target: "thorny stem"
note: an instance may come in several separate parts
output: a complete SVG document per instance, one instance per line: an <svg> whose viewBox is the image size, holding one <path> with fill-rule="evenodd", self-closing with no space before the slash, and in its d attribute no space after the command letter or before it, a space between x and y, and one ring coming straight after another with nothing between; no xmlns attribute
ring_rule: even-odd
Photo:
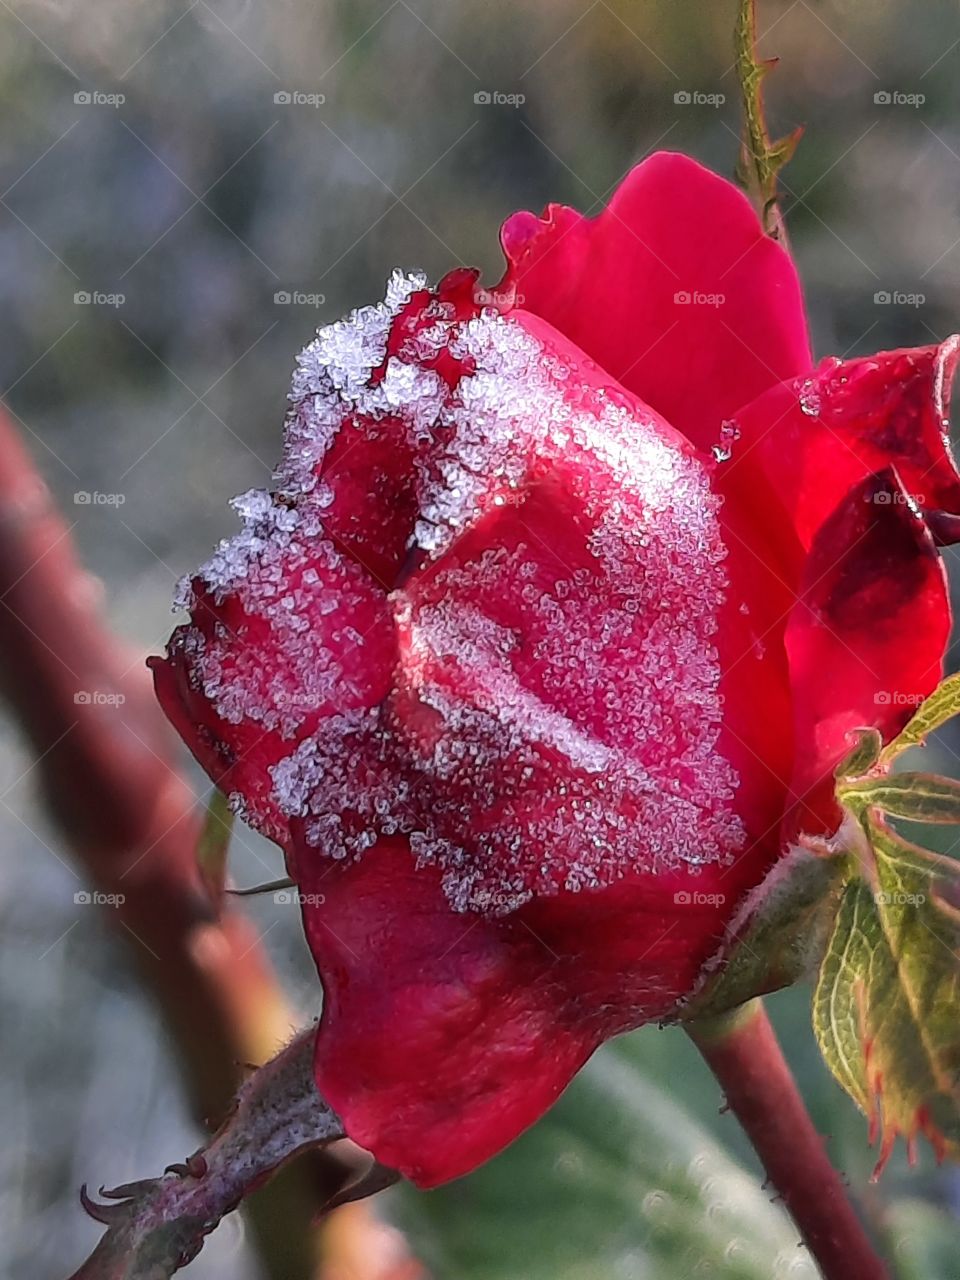
<svg viewBox="0 0 960 1280"><path fill-rule="evenodd" d="M763 79L775 62L761 62L757 56L757 21L756 0L738 0L738 13L735 31L736 68L740 86L743 117L743 133L738 177L757 203L764 228L769 235L783 243L787 242L786 228L777 198L777 174L791 157L802 132L798 129L778 140L772 140L766 123L763 99Z"/></svg>
<svg viewBox="0 0 960 1280"><path fill-rule="evenodd" d="M815 1130L761 1002L757 1000L719 1017L689 1024L686 1029L723 1088L727 1102L748 1135L774 1187L780 1193L803 1238L820 1267L825 1280L887 1280L890 1273L873 1248L853 1208L841 1178L828 1159L821 1136Z"/></svg>
<svg viewBox="0 0 960 1280"><path fill-rule="evenodd" d="M209 1232L252 1191L296 1155L344 1137L340 1120L318 1095L312 1077L313 1028L295 1038L276 1058L255 1072L239 1092L232 1112L208 1144L182 1164L172 1167L162 1176L102 1192L108 1202L98 1204L85 1195L84 1202L89 1212L108 1227L95 1252L71 1280L165 1280L196 1256Z"/></svg>

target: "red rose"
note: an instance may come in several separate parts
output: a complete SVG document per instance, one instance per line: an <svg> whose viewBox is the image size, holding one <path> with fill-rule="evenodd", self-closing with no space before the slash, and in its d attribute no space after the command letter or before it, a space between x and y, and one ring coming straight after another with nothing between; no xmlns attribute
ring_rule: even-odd
<svg viewBox="0 0 960 1280"><path fill-rule="evenodd" d="M956 343L812 366L796 270L736 188L680 155L657 154L631 172L597 219L558 206L508 219L501 236L509 265L500 287L486 295L473 271L455 270L436 288L395 274L384 300L322 330L299 358L275 489L236 500L244 525L196 575L183 598L192 615L154 665L160 701L194 753L245 819L281 844L308 904L303 919L326 993L316 1052L317 1082L354 1139L423 1186L462 1174L499 1150L545 1110L604 1038L673 1012L717 947L730 916L799 832L829 832L838 818L829 775L861 725L892 735L939 679L950 620L933 534L945 541L960 511L960 481L948 452L943 415Z"/></svg>

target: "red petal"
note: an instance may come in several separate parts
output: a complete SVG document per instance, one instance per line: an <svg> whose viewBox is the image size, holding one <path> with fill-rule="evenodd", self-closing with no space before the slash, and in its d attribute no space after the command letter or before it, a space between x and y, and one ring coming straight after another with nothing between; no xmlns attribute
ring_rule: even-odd
<svg viewBox="0 0 960 1280"><path fill-rule="evenodd" d="M546 323L520 311L465 332L459 349L474 362L449 412L447 435L419 476L433 521L422 534L439 550L392 597L400 627L399 665L377 731L384 771L372 770L373 791L358 808L371 817L359 843L345 847L340 818L350 777L358 790L362 763L311 760L308 741L292 789L308 798L305 833L320 856L341 857L380 836L407 832L420 861L440 864L449 901L457 908L507 913L537 894L606 886L633 872L731 861L748 849L751 860L772 858L791 762L789 741L776 725L788 712L782 633L789 597L760 558L724 541L723 528L741 537L734 502L721 506L710 488L713 468L661 419L599 371ZM760 697L768 714L753 714Z"/></svg>
<svg viewBox="0 0 960 1280"><path fill-rule="evenodd" d="M718 443L721 422L779 380L805 372L812 365L799 281L788 253L763 232L748 199L731 184L683 155L658 152L629 172L599 216L590 219L564 206L549 205L542 219L518 212L505 222L500 238L509 264L503 285L516 287L519 305L545 319L702 448Z"/></svg>
<svg viewBox="0 0 960 1280"><path fill-rule="evenodd" d="M683 872L616 887L592 896L562 895L500 920L451 912L436 868L418 867L400 841L383 841L359 863L312 863L313 876L301 883L305 929L326 993L315 1058L318 1087L343 1120L350 1137L424 1188L461 1176L502 1149L551 1106L598 1043L611 1035L671 1012L719 941L724 919L745 883L734 868L719 880Z"/></svg>
<svg viewBox="0 0 960 1280"><path fill-rule="evenodd" d="M939 681L951 623L944 570L930 535L891 471L863 479L845 498L816 534L805 569L801 597L787 627L798 763L792 789L800 807L788 825L815 831L834 829L838 818L831 772L855 744L855 729L876 726L886 740L898 732Z"/></svg>
<svg viewBox="0 0 960 1280"><path fill-rule="evenodd" d="M950 517L960 516L960 481L950 448L947 428L950 385L960 349L960 339L954 337L939 345L894 351L844 361L828 358L810 376L782 383L736 414L733 429L739 432L728 468L745 472L757 486L770 485L791 517L802 543L808 547L821 524L853 486L873 473L893 464L903 485L929 517L939 541L954 541L958 537Z"/></svg>
<svg viewBox="0 0 960 1280"><path fill-rule="evenodd" d="M466 368L450 351L451 326L471 319L495 299L479 290L477 270L460 269L450 272L435 289L412 288L419 280L394 273L383 305L358 309L345 319L323 328L299 357L291 410L286 425L284 460L278 472L280 491L298 497L310 492L321 509L325 534L389 590L403 566L418 514L417 475L437 448L438 431L435 420L425 430L431 404L434 420Z"/></svg>
<svg viewBox="0 0 960 1280"><path fill-rule="evenodd" d="M394 274L384 302L322 329L299 357L275 495L254 491L237 500L246 527L221 547L192 583L190 624L173 633L167 661L152 660L160 702L206 771L233 799L244 818L271 838L285 845L290 808L300 803L312 768L329 763L331 797L336 789L339 845L366 838L360 812L385 777L374 723L359 713L384 700L395 658L394 628L385 595L406 559L420 505L419 477L426 476L441 433L435 422L466 366L449 352L451 325L470 319L495 300L481 297L475 270L451 272L434 291L416 287L421 281ZM336 759L350 759L357 799L332 765ZM309 740L309 763L297 749Z"/></svg>
<svg viewBox="0 0 960 1280"><path fill-rule="evenodd" d="M491 1156L533 1122L557 1097L596 1045L596 1033L560 1019L563 996L549 982L554 957L529 933L512 924L452 913L435 869L417 868L406 845L386 841L355 864L310 887L303 913L307 937L324 982L325 1000L316 1058L317 1086L344 1121L349 1135L386 1164L425 1187L461 1175ZM310 904L310 893L322 894L322 905Z"/></svg>
<svg viewBox="0 0 960 1280"><path fill-rule="evenodd" d="M302 526L279 543L267 516L264 522L251 521L230 550L235 557L245 535L249 541L248 559L239 574L227 569L219 589L200 578L195 580L192 622L174 631L165 660L151 659L158 697L167 714L207 773L235 802L244 819L276 842L286 845L288 816L279 801L271 771L310 734L356 737L357 729L349 715L378 704L388 691L395 654L394 630L385 595L357 564L344 558L316 529Z"/></svg>

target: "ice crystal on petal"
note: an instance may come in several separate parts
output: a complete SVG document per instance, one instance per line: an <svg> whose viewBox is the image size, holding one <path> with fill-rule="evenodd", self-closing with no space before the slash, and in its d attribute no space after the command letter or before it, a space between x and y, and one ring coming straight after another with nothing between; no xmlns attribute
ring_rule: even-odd
<svg viewBox="0 0 960 1280"><path fill-rule="evenodd" d="M384 302L320 330L296 362L276 495L251 490L233 501L244 527L220 546L193 582L215 603L231 600L230 620L188 638L194 674L223 721L256 725L290 744L268 769L279 812L298 821L315 855L339 861L367 856L382 836L407 835L416 864L437 866L453 909L503 915L542 895L602 888L634 873L730 859L746 839L733 805L737 776L719 751L722 715L719 658L713 642L725 590L724 549L708 468L636 402L562 356L511 314L427 289L423 277L393 275ZM340 484L355 448L364 451L365 507L343 509ZM400 509L409 522L398 546L410 563L392 591L382 577ZM338 438L346 469L327 469Z"/></svg>

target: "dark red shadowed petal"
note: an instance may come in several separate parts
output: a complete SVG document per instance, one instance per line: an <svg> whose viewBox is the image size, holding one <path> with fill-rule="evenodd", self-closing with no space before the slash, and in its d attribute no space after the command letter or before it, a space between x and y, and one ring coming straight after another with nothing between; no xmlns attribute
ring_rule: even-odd
<svg viewBox="0 0 960 1280"><path fill-rule="evenodd" d="M324 896L323 904L304 906L304 927L324 985L325 999L315 1058L318 1088L342 1118L351 1137L421 1186L431 1186L467 1172L506 1145L551 1105L597 1044L596 1032L561 1020L565 994L550 977L554 959L530 933L511 923L452 913L434 868L417 868L405 842L385 840L359 862L300 888Z"/></svg>
<svg viewBox="0 0 960 1280"><path fill-rule="evenodd" d="M951 620L944 570L930 534L891 470L867 477L852 489L817 533L806 565L799 603L788 624L786 640L793 693L797 762L792 791L801 803L788 822L790 835L798 828L816 832L834 829L839 817L833 793L832 770L855 744L855 729L875 726L887 740L897 733L940 680Z"/></svg>
<svg viewBox="0 0 960 1280"><path fill-rule="evenodd" d="M626 175L604 210L590 219L565 206L549 205L542 219L523 211L506 220L500 238L509 264L501 289L516 289L518 305L545 319L704 450L718 442L721 422L779 380L806 372L812 364L799 280L788 253L764 233L747 197L731 184L683 155L663 152L651 156Z"/></svg>
<svg viewBox="0 0 960 1280"><path fill-rule="evenodd" d="M829 358L807 377L782 383L734 415L738 436L729 468L746 472L759 486L765 477L792 518L803 545L809 546L820 525L851 488L868 475L893 465L907 491L927 515L937 542L956 541L959 535L960 481L948 439L948 410L951 383L960 348L960 339L954 337L939 345L892 351L845 361Z"/></svg>
<svg viewBox="0 0 960 1280"><path fill-rule="evenodd" d="M305 930L326 993L314 1060L318 1088L342 1118L350 1137L424 1188L464 1175L507 1145L549 1108L597 1045L610 1036L671 1013L694 984L700 968L718 946L725 920L753 878L738 867L640 877L603 891L544 899L503 920L452 912L435 867L418 867L404 841L383 840L358 863L318 864L305 849L300 860L311 872L301 883Z"/></svg>

